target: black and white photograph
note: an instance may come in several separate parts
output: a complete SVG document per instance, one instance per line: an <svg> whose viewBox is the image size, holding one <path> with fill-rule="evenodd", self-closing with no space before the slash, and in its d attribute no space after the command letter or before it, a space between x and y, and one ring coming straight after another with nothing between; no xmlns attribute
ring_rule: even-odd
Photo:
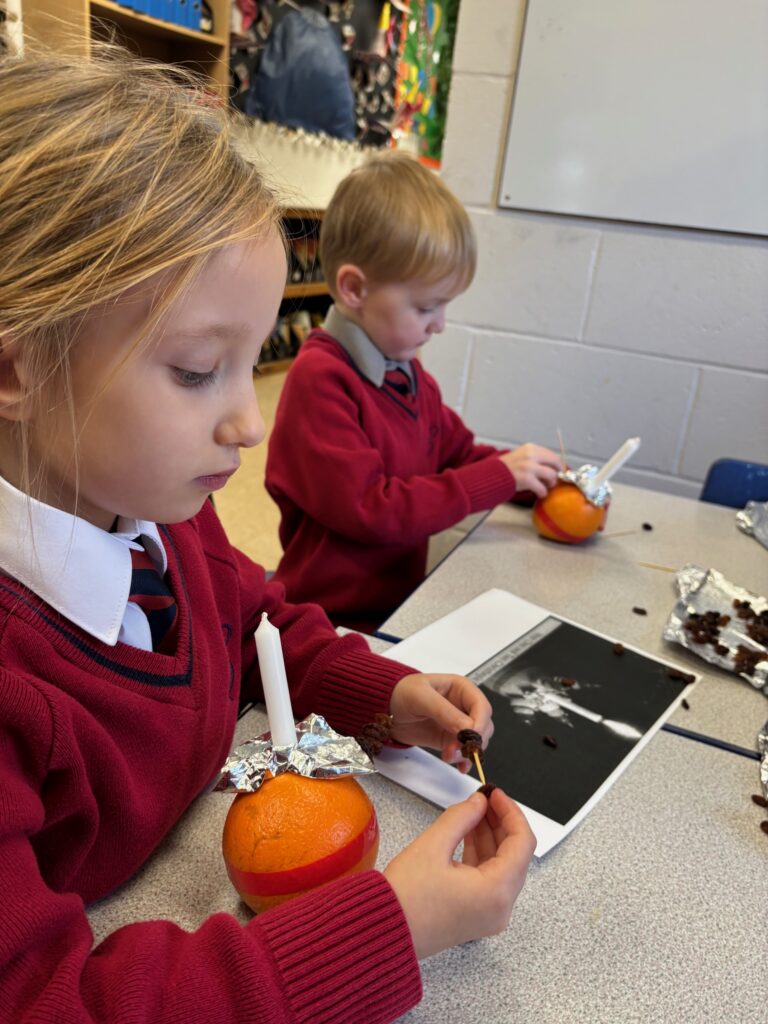
<svg viewBox="0 0 768 1024"><path fill-rule="evenodd" d="M483 687L492 705L495 733L485 753L484 769L488 779L514 795L520 802L562 825L567 823L686 689L686 680L670 678L665 664L574 625L551 616L469 675Z"/></svg>

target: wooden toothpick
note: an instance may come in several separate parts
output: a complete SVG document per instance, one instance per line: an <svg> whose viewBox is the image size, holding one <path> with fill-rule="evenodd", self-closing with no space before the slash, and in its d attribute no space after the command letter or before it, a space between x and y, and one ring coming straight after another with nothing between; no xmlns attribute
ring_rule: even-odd
<svg viewBox="0 0 768 1024"><path fill-rule="evenodd" d="M559 427L557 427L557 434L559 442L562 461L564 466L567 464L566 461L564 442L562 433Z"/></svg>
<svg viewBox="0 0 768 1024"><path fill-rule="evenodd" d="M478 774L480 780L482 785L486 785L486 781L482 767L478 751L475 751L473 755Z"/></svg>
<svg viewBox="0 0 768 1024"><path fill-rule="evenodd" d="M650 562L638 561L637 564L642 567L653 569L670 573L674 573L678 571L674 568Z"/></svg>

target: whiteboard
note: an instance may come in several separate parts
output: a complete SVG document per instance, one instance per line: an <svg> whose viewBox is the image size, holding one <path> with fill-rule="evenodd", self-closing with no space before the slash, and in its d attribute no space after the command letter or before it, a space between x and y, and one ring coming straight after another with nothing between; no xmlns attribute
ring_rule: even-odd
<svg viewBox="0 0 768 1024"><path fill-rule="evenodd" d="M503 207L744 233L768 235L768 0L529 0L499 198Z"/></svg>

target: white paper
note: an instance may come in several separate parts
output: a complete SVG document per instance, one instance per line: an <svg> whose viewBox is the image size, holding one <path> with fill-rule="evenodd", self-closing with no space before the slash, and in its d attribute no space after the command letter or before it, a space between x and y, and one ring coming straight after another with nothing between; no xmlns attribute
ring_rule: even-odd
<svg viewBox="0 0 768 1024"><path fill-rule="evenodd" d="M612 642L612 638L560 617L553 617L544 609L503 590L493 588L390 648L384 655L426 672L451 672L469 674L539 625L552 618ZM463 775L455 768L420 748L398 749L386 748L376 759L376 765L381 774L418 794L440 807L447 807L464 799L478 788L480 782L472 775ZM632 744L624 758L565 824L556 821L518 801L537 839L535 856L542 857L567 835L585 816L661 726L692 687L692 683L676 697L670 694L670 702L656 721ZM625 644L625 651L636 651L647 660L668 666L674 662L660 659ZM510 796L516 799L513 787L508 787Z"/></svg>

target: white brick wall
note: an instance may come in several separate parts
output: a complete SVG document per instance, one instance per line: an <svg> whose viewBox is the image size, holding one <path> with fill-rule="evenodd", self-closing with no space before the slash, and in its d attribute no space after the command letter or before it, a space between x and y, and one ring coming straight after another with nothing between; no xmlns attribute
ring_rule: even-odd
<svg viewBox="0 0 768 1024"><path fill-rule="evenodd" d="M732 456L768 462L768 240L764 239L499 210L496 199L526 0L464 0L460 12L442 172L444 180L467 206L478 234L479 264L474 286L449 307L449 326L424 349L424 363L440 382L445 398L483 439L509 444L532 440L557 448L557 427L562 431L570 462L605 460L628 436L641 435L644 444L618 479L696 498L709 464L717 457Z"/></svg>

